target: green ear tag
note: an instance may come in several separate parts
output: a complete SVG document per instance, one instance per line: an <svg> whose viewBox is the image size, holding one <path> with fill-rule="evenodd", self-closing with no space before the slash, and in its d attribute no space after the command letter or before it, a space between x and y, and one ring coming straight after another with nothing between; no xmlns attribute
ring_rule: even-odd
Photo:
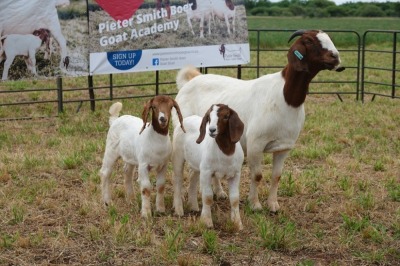
<svg viewBox="0 0 400 266"><path fill-rule="evenodd" d="M294 53L296 57L300 60L304 59L303 58L303 55L297 50L295 50Z"/></svg>

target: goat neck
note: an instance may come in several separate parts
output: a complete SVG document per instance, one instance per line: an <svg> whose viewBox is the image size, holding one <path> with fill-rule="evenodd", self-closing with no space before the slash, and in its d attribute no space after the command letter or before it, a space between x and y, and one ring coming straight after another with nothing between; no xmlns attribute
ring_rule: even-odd
<svg viewBox="0 0 400 266"><path fill-rule="evenodd" d="M304 102L306 98L308 91L309 85L312 79L320 72L314 69L309 69L309 71L298 71L293 68L288 64L282 71L282 75L285 80L283 91L285 100L287 104L295 108L301 106Z"/></svg>
<svg viewBox="0 0 400 266"><path fill-rule="evenodd" d="M215 139L216 142L219 148L225 155L229 156L233 154L234 154L236 145L236 143L232 143L229 131L229 129L221 134L218 134Z"/></svg>

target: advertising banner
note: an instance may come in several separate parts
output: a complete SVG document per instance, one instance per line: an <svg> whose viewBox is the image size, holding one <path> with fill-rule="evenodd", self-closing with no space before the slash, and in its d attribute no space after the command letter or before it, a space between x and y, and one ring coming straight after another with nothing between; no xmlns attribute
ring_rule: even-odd
<svg viewBox="0 0 400 266"><path fill-rule="evenodd" d="M35 78L45 78L59 76L75 76L88 75L89 63L88 45L87 8L87 2L82 0L0 0L0 71L2 80L11 80Z"/></svg>
<svg viewBox="0 0 400 266"><path fill-rule="evenodd" d="M147 0L0 0L0 71L2 80L53 78L57 76L68 77L87 75L177 69L187 65L193 65L199 67L247 64L250 60L246 14L243 0Z"/></svg>
<svg viewBox="0 0 400 266"><path fill-rule="evenodd" d="M246 15L243 1L225 0L185 0L172 2L159 0L146 1L142 0L91 0L89 11L89 28L90 74L100 74L177 69L189 64L200 67L245 64L250 61Z"/></svg>

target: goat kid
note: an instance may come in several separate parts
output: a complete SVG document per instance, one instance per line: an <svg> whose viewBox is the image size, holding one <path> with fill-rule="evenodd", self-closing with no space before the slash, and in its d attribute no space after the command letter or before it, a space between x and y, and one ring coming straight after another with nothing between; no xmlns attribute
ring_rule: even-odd
<svg viewBox="0 0 400 266"><path fill-rule="evenodd" d="M6 58L2 76L2 80L7 80L9 69L17 55L24 56L27 67L33 75L37 75L36 68L36 53L43 43L45 43L47 48L49 44L50 36L50 31L46 29L39 29L30 34L12 34L4 36L0 38L0 62L4 61L4 54Z"/></svg>
<svg viewBox="0 0 400 266"><path fill-rule="evenodd" d="M288 64L279 72L262 76L256 79L246 81L220 75L208 74L203 75L193 67L186 67L178 72L176 80L179 91L175 99L179 104L184 117L203 114L208 106L215 102L227 104L238 113L245 126L244 133L240 141L246 154L250 172L250 188L248 198L251 208L256 210L262 208L258 196L258 187L262 178L262 172L263 152L269 152L273 154L271 187L267 202L270 211L275 212L280 208L278 203L277 192L284 162L290 151L293 148L303 126L305 118L304 103L311 80L322 70L332 70L341 71L345 69L340 64L339 53L329 36L325 32L314 30L300 30L293 33L289 40L299 37L290 48L287 54ZM173 113L173 123L176 124L176 119Z"/></svg>
<svg viewBox="0 0 400 266"><path fill-rule="evenodd" d="M123 105L118 102L113 104L109 109L110 116L109 120L110 128L107 135L106 146L102 166L100 171L102 196L104 203L108 206L111 201L109 178L112 172L112 168L117 159L121 157L125 164L124 171L125 183L125 187L128 199L133 196L132 183L133 172L136 166L138 167L138 180L140 184L142 202L141 213L142 217L151 217L151 212L150 195L152 190L152 186L149 179L149 171L155 170L157 179L156 184L157 193L156 200L156 210L159 212L165 212L164 196L165 180L165 176L172 149L171 141L168 132L171 110L174 106L182 123L182 118L178 104L169 96L160 95L153 98L146 103L142 115L142 119L129 115L118 117ZM151 123L148 125L147 120L150 113L152 113Z"/></svg>
<svg viewBox="0 0 400 266"><path fill-rule="evenodd" d="M220 179L227 177L229 185L229 198L231 206L231 220L240 231L243 228L239 211L239 189L241 169L244 158L244 154L239 141L243 133L244 125L237 113L226 105L222 104L214 104L208 110L202 119L200 116L195 115L184 118L183 124L188 133L184 134L177 126L174 131L172 161L174 173L174 201L175 211L177 215L183 215L182 198L182 185L184 162L186 161L191 169L190 183L188 191L188 198L189 208L195 211L199 210L197 199L197 187L200 175L200 188L202 196L202 204L201 221L209 227L213 226L211 214L211 206L213 202L212 180L217 181L213 184L220 186Z"/></svg>

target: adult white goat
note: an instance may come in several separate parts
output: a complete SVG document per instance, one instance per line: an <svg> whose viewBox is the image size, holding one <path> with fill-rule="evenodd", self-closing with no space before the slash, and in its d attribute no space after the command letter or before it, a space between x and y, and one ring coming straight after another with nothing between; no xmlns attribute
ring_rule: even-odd
<svg viewBox="0 0 400 266"><path fill-rule="evenodd" d="M188 194L189 209L196 211L199 210L197 199L197 186L200 175L200 185L202 197L202 207L201 220L209 227L213 226L211 214L211 206L213 202L213 192L211 186L212 182L220 186L219 179L226 177L229 183L229 197L231 205L231 220L240 231L243 228L239 211L239 190L241 169L244 158L244 154L239 141L243 133L244 126L237 113L226 105L222 104L216 104L211 106L203 117L195 115L184 118L183 123L187 133L185 133L177 126L174 131L172 161L174 173L174 205L176 214L183 215L182 198L182 185L184 162L186 161L192 170ZM218 179L218 183L212 181Z"/></svg>
<svg viewBox="0 0 400 266"><path fill-rule="evenodd" d="M69 5L69 0L0 0L0 36L12 34L30 34L35 30L42 28L48 29L59 44L61 51L60 69L63 67L63 63L67 55L67 51L66 40L62 33L56 7L61 6Z"/></svg>
<svg viewBox="0 0 400 266"><path fill-rule="evenodd" d="M199 19L200 21L199 27L200 29L200 38L204 38L204 21L208 19L207 25L208 23L208 34L211 35L211 26L212 8L212 4L210 0L188 0L189 6L187 13L187 20L191 31L194 36L196 36L195 35L191 21L193 19Z"/></svg>
<svg viewBox="0 0 400 266"><path fill-rule="evenodd" d="M228 36L229 34L230 36L231 32L230 19L232 19L232 31L235 32L235 25L236 9L234 4L232 0L211 0L212 8L213 15L217 16L219 19L223 19L224 20L227 27Z"/></svg>
<svg viewBox="0 0 400 266"><path fill-rule="evenodd" d="M138 166L138 179L140 183L142 201L141 216L146 218L151 216L151 212L150 195L152 190L152 186L149 179L149 173L153 168L157 173L157 180L156 185L157 189L156 208L157 212L165 212L164 196L165 180L165 176L172 149L171 141L168 132L171 110L174 106L178 114L179 119L182 123L182 118L178 105L171 97L160 95L154 97L145 104L141 119L137 117L129 115L118 117L123 105L118 102L113 104L110 108L110 128L107 135L106 147L102 165L100 172L101 180L102 196L105 204L108 205L111 201L111 197L109 189L109 178L111 174L113 166L117 159L121 156L125 163L124 172L127 198L131 198L133 193L132 186L132 177L135 166ZM151 111L152 115L151 124L147 124L148 115Z"/></svg>
<svg viewBox="0 0 400 266"><path fill-rule="evenodd" d="M241 144L247 156L247 162L250 168L250 189L248 197L251 209L261 209L257 188L262 178L262 170L263 152L273 153L272 179L269 196L267 202L269 209L274 212L279 209L277 194L278 186L282 171L284 161L295 144L305 120L304 103L311 80L322 70L332 70L341 71L345 68L340 66L339 53L329 36L325 32L314 30L301 30L293 33L289 39L290 42L294 37L301 36L290 48L287 55L288 63L283 70L273 74L269 74L253 80L241 80L220 75L207 74L202 76L194 67L186 67L179 71L176 79L179 91L176 98L184 117L196 114L200 115L205 112L210 104L217 102L227 104L238 113L245 126L244 133L241 139ZM172 121L175 123L175 116Z"/></svg>

